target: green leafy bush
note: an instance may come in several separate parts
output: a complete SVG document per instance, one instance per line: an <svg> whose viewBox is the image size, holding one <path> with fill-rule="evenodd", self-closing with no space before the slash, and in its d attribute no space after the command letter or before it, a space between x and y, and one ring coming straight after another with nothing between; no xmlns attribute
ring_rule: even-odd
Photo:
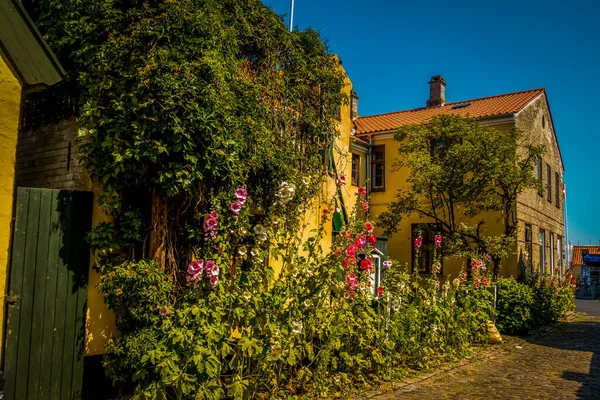
<svg viewBox="0 0 600 400"><path fill-rule="evenodd" d="M534 288L527 284L519 281L511 277L512 278L502 278L498 280L498 290L497 309L498 315L496 320L496 324L500 332L508 334L521 334L526 333L531 329L534 319L532 309L535 303L535 292Z"/></svg>
<svg viewBox="0 0 600 400"><path fill-rule="evenodd" d="M567 314L567 312L574 311L575 307L574 300L574 292L568 272L566 277L560 278L555 275L551 277L546 277L540 280L536 287L534 299L535 299L533 311L533 319L536 326L551 324L556 322Z"/></svg>
<svg viewBox="0 0 600 400"><path fill-rule="evenodd" d="M566 273L562 278L556 274L552 276L533 277L523 282L510 278L503 278L498 281L498 301L497 305L498 317L496 321L499 330L504 333L511 334L525 334L534 328L555 323L568 312L574 310L574 293L571 273L568 269Z"/></svg>

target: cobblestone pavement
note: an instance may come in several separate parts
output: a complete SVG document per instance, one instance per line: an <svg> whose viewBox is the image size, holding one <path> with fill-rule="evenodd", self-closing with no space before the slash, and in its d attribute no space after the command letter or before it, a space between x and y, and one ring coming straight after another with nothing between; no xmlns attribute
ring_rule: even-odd
<svg viewBox="0 0 600 400"><path fill-rule="evenodd" d="M378 400L393 399L600 399L600 316L586 315L571 322L561 324L554 330L538 338L520 342L513 342L494 354L437 374L423 380L415 379L404 383L397 391L373 397Z"/></svg>

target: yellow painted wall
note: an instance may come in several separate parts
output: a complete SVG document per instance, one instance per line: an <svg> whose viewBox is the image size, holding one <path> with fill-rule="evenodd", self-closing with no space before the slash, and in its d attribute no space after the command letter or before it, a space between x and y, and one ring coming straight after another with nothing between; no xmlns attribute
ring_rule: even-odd
<svg viewBox="0 0 600 400"><path fill-rule="evenodd" d="M21 85L9 68L7 62L0 55L0 289L2 294L7 293L8 265L8 259L11 234L11 227L13 206L15 158L18 134L21 96ZM4 326L4 319L5 299L3 295L0 306L0 320ZM3 330L0 328L0 343L3 343ZM4 347L0 346L0 356Z"/></svg>
<svg viewBox="0 0 600 400"><path fill-rule="evenodd" d="M100 274L93 268L95 261L95 256L92 252L90 256L90 266L88 282L88 300L86 314L86 323L85 356L103 354L109 338L113 335L118 335L113 312L109 310L98 287L100 280ZM94 198L94 204L92 218L92 226L95 227L101 223L110 221L109 217L103 212L98 203L98 196L101 190L97 184L93 186Z"/></svg>

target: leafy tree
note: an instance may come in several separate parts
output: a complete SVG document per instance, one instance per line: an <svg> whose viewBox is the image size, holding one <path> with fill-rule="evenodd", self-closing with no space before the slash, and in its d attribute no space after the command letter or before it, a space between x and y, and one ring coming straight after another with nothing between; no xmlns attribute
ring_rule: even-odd
<svg viewBox="0 0 600 400"><path fill-rule="evenodd" d="M524 189L538 187L540 183L533 173L537 158L541 156L544 150L543 146L528 143L517 129L500 130L482 125L475 119L458 116L441 115L434 117L429 123L404 126L397 131L395 139L401 143L397 167L410 169L410 174L405 185L399 191L395 200L391 202L387 211L381 215L380 220L388 235L397 232L401 219L416 214L431 221L446 240L445 249L447 255L466 256L473 254L489 254L494 260L494 275L498 275L501 261L510 254L517 232L516 200ZM502 223L503 233L493 235L490 231L490 225Z"/></svg>

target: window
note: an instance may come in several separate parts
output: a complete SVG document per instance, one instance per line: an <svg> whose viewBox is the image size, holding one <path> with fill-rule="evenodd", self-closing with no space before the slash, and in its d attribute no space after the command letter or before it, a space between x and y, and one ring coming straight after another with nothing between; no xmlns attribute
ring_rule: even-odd
<svg viewBox="0 0 600 400"><path fill-rule="evenodd" d="M563 270L563 240L561 236L557 236L557 265L559 269L559 273L561 277L562 276Z"/></svg>
<svg viewBox="0 0 600 400"><path fill-rule="evenodd" d="M546 178L547 194L547 198L548 202L552 203L552 181L551 168L549 164L547 164L546 167Z"/></svg>
<svg viewBox="0 0 600 400"><path fill-rule="evenodd" d="M338 107L336 107L333 112L334 117L339 120L340 118L341 120L340 108Z"/></svg>
<svg viewBox="0 0 600 400"><path fill-rule="evenodd" d="M554 233L551 232L549 235L550 256L549 266L550 272L552 274L554 273L555 263L554 239Z"/></svg>
<svg viewBox="0 0 600 400"><path fill-rule="evenodd" d="M381 145L382 146L375 146L372 151L371 172L371 187L372 191L381 191L385 190L385 146Z"/></svg>
<svg viewBox="0 0 600 400"><path fill-rule="evenodd" d="M435 244L434 240L436 235L435 224L412 224L412 256L413 264L412 262L413 270L417 267L420 274L431 274L434 260L434 254ZM422 247L417 251L414 247L414 240L420 236L422 236ZM438 272L439 276L443 274L443 266Z"/></svg>
<svg viewBox="0 0 600 400"><path fill-rule="evenodd" d="M525 251L526 253L524 259L525 257L525 264L530 268L531 268L532 254L533 247L532 242L532 226L528 224L526 225L525 226Z"/></svg>
<svg viewBox="0 0 600 400"><path fill-rule="evenodd" d="M357 186L358 186L359 180L360 160L360 156L356 154L352 154L352 161L351 180L351 184Z"/></svg>
<svg viewBox="0 0 600 400"><path fill-rule="evenodd" d="M542 160L539 156L537 162L537 176L539 183L538 195L543 196L542 181L543 183L542 170Z"/></svg>
<svg viewBox="0 0 600 400"><path fill-rule="evenodd" d="M546 273L545 263L546 259L546 253L545 246L546 248L545 232L542 228L539 231L539 271L542 275Z"/></svg>
<svg viewBox="0 0 600 400"><path fill-rule="evenodd" d="M561 207L560 202L560 188L559 190L560 184L560 177L558 172L555 172L555 199L556 207L559 208Z"/></svg>
<svg viewBox="0 0 600 400"><path fill-rule="evenodd" d="M544 129L546 126L546 120L545 116L542 116L542 128Z"/></svg>

